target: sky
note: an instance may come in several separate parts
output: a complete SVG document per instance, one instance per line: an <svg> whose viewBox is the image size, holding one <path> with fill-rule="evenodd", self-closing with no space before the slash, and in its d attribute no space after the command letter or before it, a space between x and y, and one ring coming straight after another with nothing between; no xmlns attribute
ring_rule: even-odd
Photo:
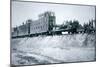
<svg viewBox="0 0 100 67"><path fill-rule="evenodd" d="M77 5L65 4L58 4L44 3L29 2L12 1L11 18L12 16L11 20L12 18L11 22L12 20L12 27L15 27L20 25L28 19L36 20L38 19L38 15L47 11L51 11L55 13L56 19L56 24L62 24L64 21L69 20L67 21L72 20L78 20L80 24L84 25L83 24L88 22L89 20L94 19L95 19L95 6L88 6L84 5L86 6L81 5Z"/></svg>

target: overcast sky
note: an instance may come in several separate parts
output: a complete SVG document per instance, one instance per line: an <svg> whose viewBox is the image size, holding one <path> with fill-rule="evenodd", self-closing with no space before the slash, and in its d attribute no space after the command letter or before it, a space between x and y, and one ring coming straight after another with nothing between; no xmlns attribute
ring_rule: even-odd
<svg viewBox="0 0 100 67"><path fill-rule="evenodd" d="M23 2L13 1L12 4L12 27L18 26L20 25L28 19L38 20L36 19L38 19L38 15L45 12L46 11L50 11L55 12L56 20L56 24L61 24L66 20L75 20L75 19L79 21L81 23L79 24L84 24L85 21L85 23L87 22L91 19L95 19L95 7L93 6L87 6L73 5L56 4L44 3L27 2Z"/></svg>

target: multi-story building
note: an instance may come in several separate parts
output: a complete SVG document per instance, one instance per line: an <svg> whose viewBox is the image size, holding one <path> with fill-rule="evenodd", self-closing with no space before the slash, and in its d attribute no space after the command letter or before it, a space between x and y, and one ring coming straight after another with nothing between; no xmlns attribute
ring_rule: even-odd
<svg viewBox="0 0 100 67"><path fill-rule="evenodd" d="M55 19L56 19L54 12L50 12L48 11L44 13L39 15L38 18L38 20L34 20L34 22L32 19L28 19L25 24L23 24L15 28L13 29L15 29L12 36L14 35L15 36L21 36L34 34L38 34L45 33L50 34L53 29L54 26L56 21Z"/></svg>
<svg viewBox="0 0 100 67"><path fill-rule="evenodd" d="M40 33L49 32L52 30L53 30L53 26L55 25L55 14L52 12L46 12L42 14L41 14L37 17L39 17L39 19L34 21L31 23L30 24L30 34Z"/></svg>

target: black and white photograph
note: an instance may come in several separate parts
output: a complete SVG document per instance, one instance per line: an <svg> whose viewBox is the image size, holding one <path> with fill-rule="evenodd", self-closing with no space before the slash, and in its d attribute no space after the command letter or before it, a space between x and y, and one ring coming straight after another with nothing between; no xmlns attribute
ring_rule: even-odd
<svg viewBox="0 0 100 67"><path fill-rule="evenodd" d="M45 2L27 1L23 1L11 0L11 42L11 49L10 47L11 53L11 65L17 66L17 65L21 66L34 65L38 65L57 64L69 63L88 62L92 62L96 61L96 6L94 5L73 4L61 3L53 3Z"/></svg>

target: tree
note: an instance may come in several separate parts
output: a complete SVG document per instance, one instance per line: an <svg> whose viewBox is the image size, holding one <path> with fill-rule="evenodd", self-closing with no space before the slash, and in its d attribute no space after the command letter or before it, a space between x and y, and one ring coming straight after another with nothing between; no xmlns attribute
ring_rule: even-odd
<svg viewBox="0 0 100 67"><path fill-rule="evenodd" d="M71 22L71 29L72 33L77 33L77 29L79 28L79 21L78 20L74 20L72 24Z"/></svg>
<svg viewBox="0 0 100 67"><path fill-rule="evenodd" d="M83 25L84 31L86 33L90 33L95 32L95 28L93 22L94 24L94 20L93 19L88 21L90 22L88 23L84 23L84 27Z"/></svg>
<svg viewBox="0 0 100 67"><path fill-rule="evenodd" d="M69 20L71 21L65 21L60 27L60 29L68 29L68 33L71 33L69 32L74 33L78 33L78 31L77 30L82 28L82 25L78 23L80 22L77 20L73 20L75 21Z"/></svg>

